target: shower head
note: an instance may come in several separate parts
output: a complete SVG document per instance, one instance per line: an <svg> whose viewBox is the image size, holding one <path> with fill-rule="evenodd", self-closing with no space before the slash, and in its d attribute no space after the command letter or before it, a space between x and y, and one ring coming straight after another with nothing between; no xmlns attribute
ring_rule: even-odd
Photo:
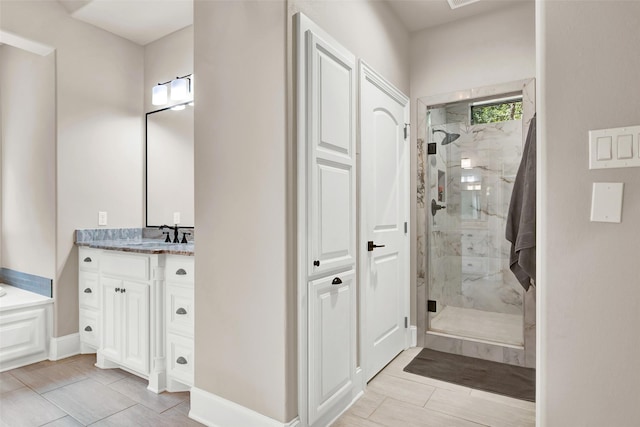
<svg viewBox="0 0 640 427"><path fill-rule="evenodd" d="M435 129L431 131L433 132L431 133L441 132L445 134L445 136L441 142L441 145L447 145L458 139L460 135L456 133L449 133L443 130Z"/></svg>

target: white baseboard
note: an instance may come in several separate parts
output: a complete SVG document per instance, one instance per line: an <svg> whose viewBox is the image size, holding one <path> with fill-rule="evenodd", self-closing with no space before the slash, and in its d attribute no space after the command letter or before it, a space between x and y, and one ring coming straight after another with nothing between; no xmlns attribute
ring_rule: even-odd
<svg viewBox="0 0 640 427"><path fill-rule="evenodd" d="M412 325L410 326L411 342L411 347L416 347L417 345L417 327L416 325Z"/></svg>
<svg viewBox="0 0 640 427"><path fill-rule="evenodd" d="M245 427L249 426L256 427L297 427L301 424L298 418L287 423L283 423L268 417L243 406L196 387L191 388L191 408L189 413L189 417L210 427Z"/></svg>
<svg viewBox="0 0 640 427"><path fill-rule="evenodd" d="M80 354L80 337L79 333L76 333L56 338L52 337L50 340L49 355L49 360L55 361L75 355Z"/></svg>

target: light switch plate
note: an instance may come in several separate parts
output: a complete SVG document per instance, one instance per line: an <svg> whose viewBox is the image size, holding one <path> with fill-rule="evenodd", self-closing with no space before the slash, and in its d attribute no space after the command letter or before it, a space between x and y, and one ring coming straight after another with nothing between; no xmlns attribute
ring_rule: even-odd
<svg viewBox="0 0 640 427"><path fill-rule="evenodd" d="M589 131L589 169L615 168L632 167L640 167L640 126L629 126L629 127L594 130Z"/></svg>
<svg viewBox="0 0 640 427"><path fill-rule="evenodd" d="M591 222L602 222L621 223L621 218L623 195L623 183L593 183L591 214Z"/></svg>
<svg viewBox="0 0 640 427"><path fill-rule="evenodd" d="M103 211L99 211L98 216L98 225L105 226L107 225L107 212Z"/></svg>

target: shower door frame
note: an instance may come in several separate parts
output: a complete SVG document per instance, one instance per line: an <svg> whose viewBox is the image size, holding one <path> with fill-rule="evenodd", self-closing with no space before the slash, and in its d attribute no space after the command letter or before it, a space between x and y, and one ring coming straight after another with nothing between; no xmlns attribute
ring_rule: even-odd
<svg viewBox="0 0 640 427"><path fill-rule="evenodd" d="M417 201L415 218L419 224L422 220L422 231L416 223L416 290L417 342L418 346L439 349L451 349L464 355L465 342L475 341L477 345L485 345L481 340L465 337L451 337L429 334L429 318L427 310L427 302L429 298L429 259L427 239L430 228L426 226L430 215L422 215L421 210L426 214L430 207L428 205L430 201L427 185L421 185L420 178L426 184L426 163L424 164L424 175L418 178L416 193ZM426 116L427 109L464 101L470 101L492 97L498 97L519 92L523 93L523 116L522 121L523 133L522 142L526 139L529 123L536 111L535 94L535 78L530 78L489 86L418 98L417 107L417 155L416 162L426 161L426 148L428 143ZM524 294L523 311L523 326L524 350L505 347L505 361L510 364L513 359L518 359L518 363L528 367L535 367L535 329L535 292L533 288ZM486 343L485 354L495 353L494 349L504 346ZM418 172L422 168L418 164ZM420 200L424 201L421 208Z"/></svg>

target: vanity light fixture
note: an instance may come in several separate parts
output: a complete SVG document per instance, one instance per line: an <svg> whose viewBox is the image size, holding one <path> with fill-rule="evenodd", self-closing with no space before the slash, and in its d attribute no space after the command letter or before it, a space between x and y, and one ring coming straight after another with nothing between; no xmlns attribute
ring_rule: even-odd
<svg viewBox="0 0 640 427"><path fill-rule="evenodd" d="M169 101L169 97L172 101L186 100L193 91L192 82L192 73L163 83L158 83L152 90L152 104L158 106L165 105ZM170 85L170 97L169 94L169 87Z"/></svg>
<svg viewBox="0 0 640 427"><path fill-rule="evenodd" d="M159 85L154 86L152 90L152 104L157 106L166 104L168 100L168 89L166 85L162 84L157 84Z"/></svg>
<svg viewBox="0 0 640 427"><path fill-rule="evenodd" d="M177 101L186 99L189 94L190 90L190 79L186 76L172 80L170 85L171 89L171 100Z"/></svg>

